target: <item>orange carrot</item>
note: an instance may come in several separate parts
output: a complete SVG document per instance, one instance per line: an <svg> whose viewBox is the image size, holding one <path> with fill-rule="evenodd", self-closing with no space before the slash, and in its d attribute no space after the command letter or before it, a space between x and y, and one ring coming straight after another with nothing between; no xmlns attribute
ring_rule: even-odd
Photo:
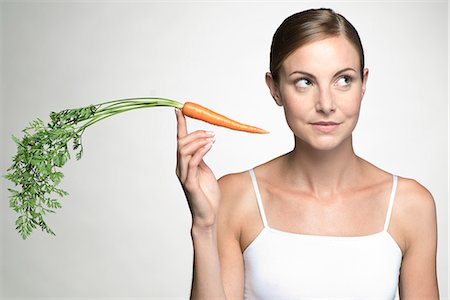
<svg viewBox="0 0 450 300"><path fill-rule="evenodd" d="M269 132L257 127L241 123L224 116L213 111L196 103L190 102L185 102L181 110L183 114L188 117L196 119L215 125L225 127L230 129L252 133L265 134Z"/></svg>
<svg viewBox="0 0 450 300"><path fill-rule="evenodd" d="M83 153L82 136L87 128L107 118L129 111L143 108L158 107L173 107L180 110L187 116L220 126L252 133L269 133L259 128L239 123L192 102L181 103L177 101L164 98L155 98L144 97L136 98L119 99L74 109L68 109L58 112L52 112L50 116L51 122L46 124L40 119L35 120L23 130L25 134L22 140L12 136L18 149L12 165L7 171L5 178L21 188L17 190L10 189L10 205L19 215L16 221L16 228L25 240L37 226L51 234L55 234L46 223L43 215L47 212L52 212L61 206L57 199L53 199L55 194L61 196L67 195L66 191L57 187L63 175L59 170L71 156L68 143L72 143L72 148L76 153L77 160L81 158Z"/></svg>

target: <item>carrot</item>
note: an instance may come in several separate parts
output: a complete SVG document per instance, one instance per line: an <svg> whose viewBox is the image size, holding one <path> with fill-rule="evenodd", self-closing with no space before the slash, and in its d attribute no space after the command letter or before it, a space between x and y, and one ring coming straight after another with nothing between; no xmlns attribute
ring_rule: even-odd
<svg viewBox="0 0 450 300"><path fill-rule="evenodd" d="M13 158L13 163L5 177L19 187L18 189L8 189L10 193L10 205L19 215L16 221L16 228L25 240L37 226L48 233L55 234L45 221L44 215L61 207L60 203L54 195L64 196L68 194L65 190L57 187L64 175L60 170L71 157L69 143L71 142L72 149L76 152L75 156L77 160L81 158L83 153L82 136L87 128L107 118L130 111L138 109L156 107L174 107L182 111L186 116L197 119L216 125L238 130L254 133L268 133L264 130L237 122L192 102L181 103L177 101L163 98L149 98L145 97L114 100L84 107L50 113L50 122L47 124L39 118L23 130L24 135L22 139L12 137L17 146L17 153Z"/></svg>
<svg viewBox="0 0 450 300"><path fill-rule="evenodd" d="M181 110L183 114L188 117L196 119L215 125L225 127L230 129L252 133L265 134L269 132L265 130L254 126L241 123L224 116L211 110L196 103L190 102L185 102Z"/></svg>

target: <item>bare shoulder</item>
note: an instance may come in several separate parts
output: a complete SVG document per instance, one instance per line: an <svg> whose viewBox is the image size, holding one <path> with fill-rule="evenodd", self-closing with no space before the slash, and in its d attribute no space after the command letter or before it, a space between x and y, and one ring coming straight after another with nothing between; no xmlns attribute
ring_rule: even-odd
<svg viewBox="0 0 450 300"><path fill-rule="evenodd" d="M439 299L436 271L437 234L436 211L435 203L432 194L423 186L415 180L403 178L399 178L397 194L393 212L393 220L402 236L402 248L403 254L402 265L400 271L400 278L399 289L401 298L428 299Z"/></svg>
<svg viewBox="0 0 450 300"><path fill-rule="evenodd" d="M221 193L221 200L219 210L219 214L220 224L229 230L230 229L234 231L236 235L240 235L242 224L248 214L249 211L253 209L251 200L253 191L249 171L244 172L229 174L222 177L218 180Z"/></svg>
<svg viewBox="0 0 450 300"><path fill-rule="evenodd" d="M224 176L219 179L219 185L221 192L222 197L221 201L223 205L227 206L231 205L237 207L243 205L245 201L248 197L252 191L250 173L247 171L243 172L230 174Z"/></svg>
<svg viewBox="0 0 450 300"><path fill-rule="evenodd" d="M220 187L222 192L230 193L237 192L237 193L242 192L242 190L248 189L248 185L250 178L249 171L244 171L246 172L234 173L225 175L218 180Z"/></svg>
<svg viewBox="0 0 450 300"><path fill-rule="evenodd" d="M413 244L420 239L433 237L436 233L436 206L432 194L422 185L415 180L401 177L399 179L395 205L396 222L403 233L405 251Z"/></svg>
<svg viewBox="0 0 450 300"><path fill-rule="evenodd" d="M434 214L435 210L435 204L434 199L432 195L429 190L415 180L401 177L400 176L398 184L397 197L396 201L401 208L402 208L402 212L406 215L413 216L430 214Z"/></svg>

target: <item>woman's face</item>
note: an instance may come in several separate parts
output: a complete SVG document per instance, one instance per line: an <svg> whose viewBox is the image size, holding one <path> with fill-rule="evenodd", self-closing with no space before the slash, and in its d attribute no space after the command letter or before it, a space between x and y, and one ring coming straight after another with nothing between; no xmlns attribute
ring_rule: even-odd
<svg viewBox="0 0 450 300"><path fill-rule="evenodd" d="M352 132L356 125L360 110L360 105L365 89L368 74L368 70L364 68L364 79L361 78L359 56L353 45L345 37L332 37L310 43L299 48L285 59L279 73L279 82L275 85L269 73L266 81L276 102L284 107L287 123L297 138L317 149L324 150L332 149L351 137Z"/></svg>

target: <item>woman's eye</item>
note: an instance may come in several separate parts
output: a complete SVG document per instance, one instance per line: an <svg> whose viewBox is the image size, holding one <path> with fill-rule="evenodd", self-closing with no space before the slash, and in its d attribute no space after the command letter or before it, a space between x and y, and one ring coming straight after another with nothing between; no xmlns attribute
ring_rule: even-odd
<svg viewBox="0 0 450 300"><path fill-rule="evenodd" d="M312 82L309 80L305 78L302 78L296 81L296 86L300 88L306 88L312 85Z"/></svg>
<svg viewBox="0 0 450 300"><path fill-rule="evenodd" d="M351 78L347 76L342 76L344 77L340 77L337 82L337 86L342 87L346 87L350 85L351 83Z"/></svg>

